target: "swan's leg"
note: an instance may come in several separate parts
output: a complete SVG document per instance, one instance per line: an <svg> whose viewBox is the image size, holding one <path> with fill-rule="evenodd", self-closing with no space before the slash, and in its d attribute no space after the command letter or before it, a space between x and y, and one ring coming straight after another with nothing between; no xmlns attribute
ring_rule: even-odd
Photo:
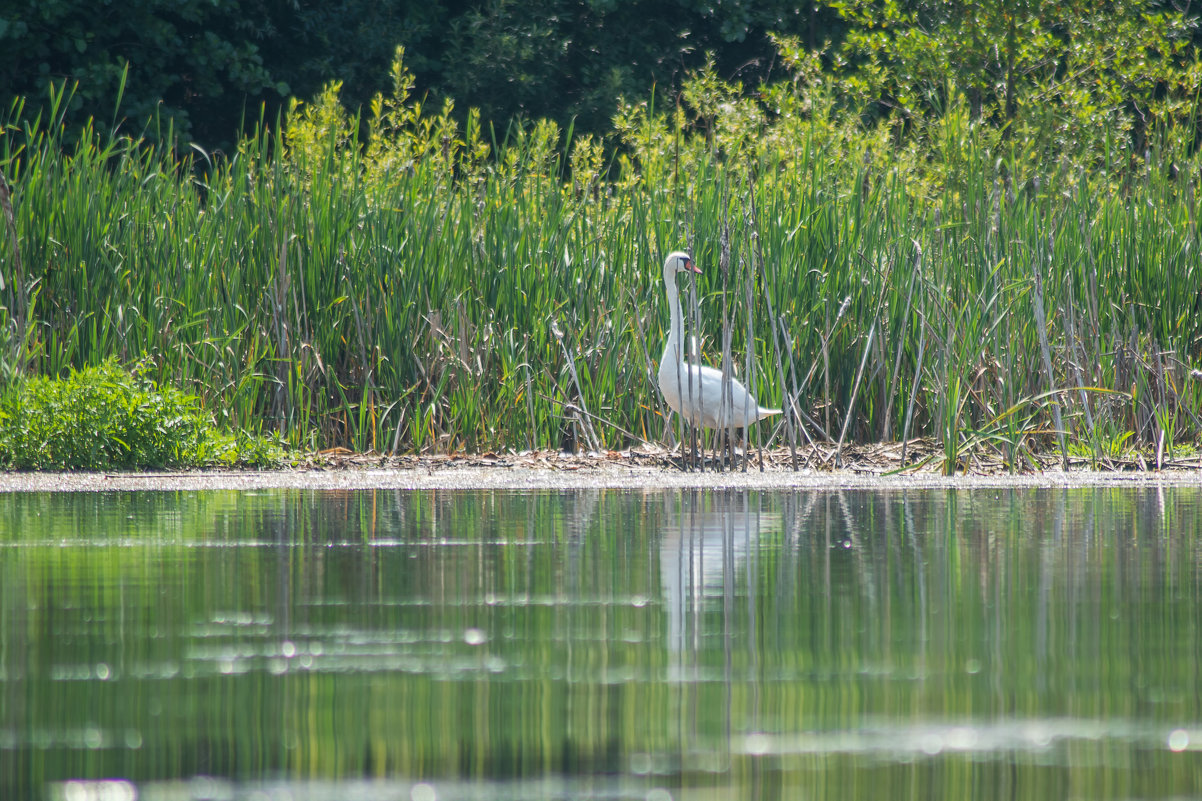
<svg viewBox="0 0 1202 801"><path fill-rule="evenodd" d="M740 456L747 452L750 444L748 438L748 431L746 427L735 427L732 443L732 452Z"/></svg>
<svg viewBox="0 0 1202 801"><path fill-rule="evenodd" d="M690 423L686 418L682 416L685 428L679 441L679 449L677 453L677 463L681 469L686 470L697 467L701 464L704 457L698 455L698 428ZM704 453L704 439L701 444L702 454ZM704 438L704 430L700 430L700 435Z"/></svg>

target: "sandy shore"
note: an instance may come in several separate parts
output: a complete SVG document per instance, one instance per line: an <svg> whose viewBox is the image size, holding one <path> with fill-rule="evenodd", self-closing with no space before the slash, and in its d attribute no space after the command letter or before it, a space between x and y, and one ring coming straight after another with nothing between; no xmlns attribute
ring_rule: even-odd
<svg viewBox="0 0 1202 801"><path fill-rule="evenodd" d="M0 473L0 492L156 491L288 488L322 490L376 489L478 489L519 490L701 488L789 489L794 488L868 488L1064 486L1202 485L1202 471L1194 464L1175 464L1166 469L1066 470L1048 465L1017 475L984 466L949 478L925 467L899 472L887 461L858 458L837 469L825 463L794 471L787 454L772 454L762 471L754 464L744 471L682 470L663 454L627 451L593 455L567 455L548 452L502 455L405 457L327 456L308 467L266 471L215 470L178 472L32 473Z"/></svg>

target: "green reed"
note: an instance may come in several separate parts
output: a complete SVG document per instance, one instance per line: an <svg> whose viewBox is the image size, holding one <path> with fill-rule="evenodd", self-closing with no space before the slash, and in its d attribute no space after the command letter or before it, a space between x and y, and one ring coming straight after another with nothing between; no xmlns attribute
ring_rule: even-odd
<svg viewBox="0 0 1202 801"><path fill-rule="evenodd" d="M703 359L756 386L761 403L791 409L789 419L760 423L755 443L796 446L801 460L816 458L813 444L931 436L941 443L945 470L964 469L985 448L1022 470L1034 454L1056 449L1100 465L1131 446L1181 448L1199 435L1199 392L1193 381L1202 317L1196 289L1198 157L1168 130L1145 155L1109 146L1089 164L1036 162L1016 144L988 137L955 109L905 145L886 130L864 130L797 93L770 118L755 102L702 75L689 89L690 104L665 113L640 103L619 110L617 157L598 142L540 123L487 136L473 115L461 126L448 107L431 111L410 97L411 80L397 63L395 95L377 100L363 126L340 110L336 87L279 121L266 121L231 154L180 153L90 130L69 150L54 118L30 120L14 107L0 143L0 166L14 188L17 240L25 275L17 275L8 231L0 251L4 361L8 371L58 374L112 357L152 364L153 377L197 394L224 422L251 431L279 431L295 446L385 451L473 451L570 446L616 448L638 441L673 442L683 433L666 420L653 375L668 321L659 268L670 249L689 248L699 265L697 323Z"/></svg>

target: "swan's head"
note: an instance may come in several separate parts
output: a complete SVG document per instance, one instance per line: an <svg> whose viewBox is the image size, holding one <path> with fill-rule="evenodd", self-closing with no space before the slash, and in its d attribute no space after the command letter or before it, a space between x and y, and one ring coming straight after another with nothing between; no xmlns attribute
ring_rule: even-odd
<svg viewBox="0 0 1202 801"><path fill-rule="evenodd" d="M676 274L682 272L688 272L701 273L701 272L689 255L684 252L678 251L670 254L667 258L664 265L664 277L665 281L675 282Z"/></svg>

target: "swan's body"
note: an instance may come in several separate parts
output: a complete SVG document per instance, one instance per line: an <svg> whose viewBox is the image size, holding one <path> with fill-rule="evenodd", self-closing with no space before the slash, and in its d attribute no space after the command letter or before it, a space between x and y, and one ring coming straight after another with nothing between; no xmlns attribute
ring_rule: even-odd
<svg viewBox="0 0 1202 801"><path fill-rule="evenodd" d="M724 383L722 371L706 366L687 363L683 359L683 321L676 281L677 273L685 271L701 273L687 253L675 252L669 255L664 265L664 280L670 315L670 329L659 367L658 383L667 405L692 424L708 428L745 427L756 421L781 412L781 410L762 408L741 382L730 376L728 385Z"/></svg>

